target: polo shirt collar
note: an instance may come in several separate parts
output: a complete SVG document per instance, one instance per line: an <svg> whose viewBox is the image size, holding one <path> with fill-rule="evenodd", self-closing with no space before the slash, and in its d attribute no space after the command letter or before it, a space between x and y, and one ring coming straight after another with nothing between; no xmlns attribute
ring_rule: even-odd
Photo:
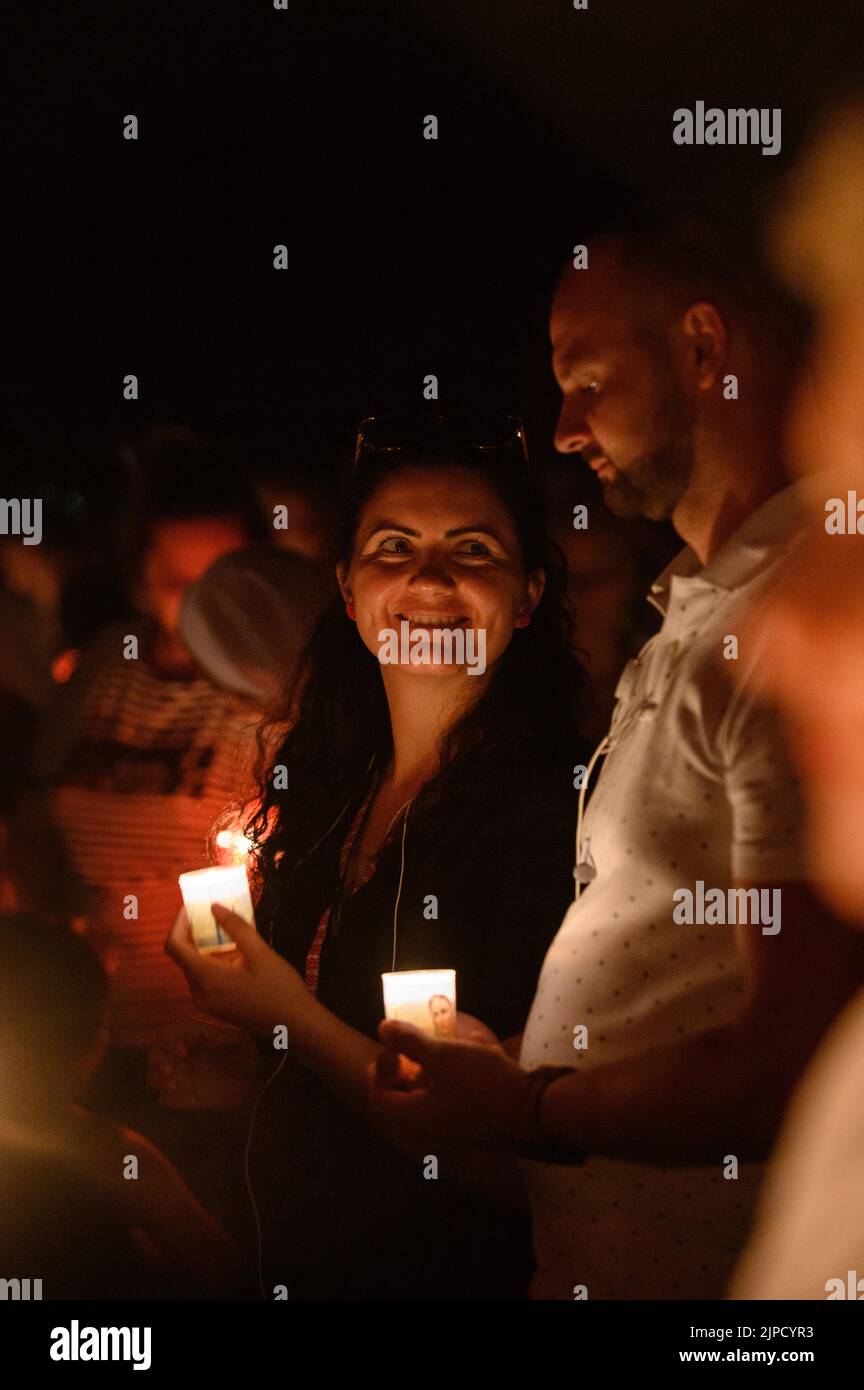
<svg viewBox="0 0 864 1390"><path fill-rule="evenodd" d="M711 561L703 567L694 551L688 546L678 553L653 584L647 598L665 617L674 578L677 590L684 581L684 587L723 590L732 593L749 581L776 559L779 541L785 536L789 540L805 521L804 497L807 485L805 480L799 480L781 488L758 507L728 539Z"/></svg>

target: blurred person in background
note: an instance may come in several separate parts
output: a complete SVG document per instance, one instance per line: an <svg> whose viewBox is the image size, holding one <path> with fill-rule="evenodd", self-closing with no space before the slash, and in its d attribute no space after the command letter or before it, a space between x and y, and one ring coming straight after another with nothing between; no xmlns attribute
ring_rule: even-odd
<svg viewBox="0 0 864 1390"><path fill-rule="evenodd" d="M864 932L864 533L831 534L826 529L826 504L833 498L864 498L864 100L835 115L811 146L792 183L774 238L778 257L791 282L806 295L818 315L819 331L811 374L802 380L791 430L796 465L808 478L815 525L781 586L750 620L752 638L766 643L765 690L781 707L802 770L808 799L808 853L815 878L829 903ZM842 1013L811 1064L792 1101L752 1238L732 1286L732 1296L744 1299L864 1299L864 994L858 994Z"/></svg>
<svg viewBox="0 0 864 1390"><path fill-rule="evenodd" d="M87 499L75 488L44 478L45 456L53 443L26 432L24 441L19 432L5 446L20 488L39 500L41 510L40 543L27 545L18 535L0 536L0 682L0 741L17 755L0 760L0 906L14 906L15 894L7 860L8 826L26 786L26 773L40 716L50 703L55 686L69 680L77 658L73 628L69 620L68 603L69 593L84 582L92 564L86 549Z"/></svg>
<svg viewBox="0 0 864 1390"><path fill-rule="evenodd" d="M7 479L3 489L39 499L41 516L39 544L25 544L15 535L0 535L0 648L4 652L0 673L0 695L9 694L35 712L49 704L54 686L66 682L73 671L78 648L100 627L123 612L125 604L115 585L116 553L111 541L111 525L121 495L116 458L92 428L83 437L74 431L29 418L26 413L3 421L0 443Z"/></svg>
<svg viewBox="0 0 864 1390"><path fill-rule="evenodd" d="M94 1083L93 1104L144 1129L157 1125L159 1141L168 1146L179 1136L164 1129L166 1113L153 1104L145 1086L146 1050L163 1028L189 1018L192 1012L183 976L163 952L164 922L177 912L179 873L208 864L208 837L213 824L238 797L253 754L257 707L211 683L197 668L179 629L185 591L221 556L249 545L253 535L252 513L239 484L237 463L220 449L184 431L166 431L151 437L135 456L136 471L122 529L131 616L104 629L82 650L76 671L45 713L34 760L32 791L13 829L12 863L21 904L55 916L76 915L112 971L108 1023L112 1046Z"/></svg>
<svg viewBox="0 0 864 1390"><path fill-rule="evenodd" d="M269 539L279 548L300 555L313 562L327 566L331 575L338 547L338 515L334 504L333 469L328 467L324 459L313 455L304 461L299 459L300 447L295 445L292 457L286 459L271 446L265 459L256 460L253 447L252 469L255 480L255 495Z"/></svg>
<svg viewBox="0 0 864 1390"><path fill-rule="evenodd" d="M292 678L303 650L323 612L335 596L336 586L331 570L294 551L262 548L231 553L220 558L186 591L181 609L180 627L183 640L200 668L218 685L251 700L266 711Z"/></svg>
<svg viewBox="0 0 864 1390"><path fill-rule="evenodd" d="M561 549L566 561L566 594L574 619L574 640L590 679L592 702L586 717L586 734L597 744L609 726L618 680L627 661L635 656L660 623L657 614L644 603L644 594L655 574L669 562L679 547L672 527L662 527L637 519L618 519L603 504L601 487L591 475L581 477L568 461L556 456L545 463L544 476L550 537Z"/></svg>
<svg viewBox="0 0 864 1390"><path fill-rule="evenodd" d="M74 557L66 547L57 543L52 513L43 500L43 537L38 545L25 545L20 538L0 537L0 640L4 654L0 678L0 688L34 710L41 709L49 702L53 688L52 667L64 644L62 609L63 594Z"/></svg>
<svg viewBox="0 0 864 1390"><path fill-rule="evenodd" d="M144 1136L88 1111L80 1102L107 1043L104 1020L109 984L105 969L87 940L68 929L22 913L0 914L0 1238L4 1277L41 1278L43 1299L195 1298L234 1292L237 1254L219 1226L200 1206L173 1167ZM139 1164L135 1180L129 1180L131 1158Z"/></svg>

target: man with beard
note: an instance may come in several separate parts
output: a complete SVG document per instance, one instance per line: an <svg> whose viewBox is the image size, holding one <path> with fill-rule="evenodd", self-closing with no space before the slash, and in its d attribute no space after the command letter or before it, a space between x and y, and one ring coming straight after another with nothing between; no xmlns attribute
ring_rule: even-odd
<svg viewBox="0 0 864 1390"><path fill-rule="evenodd" d="M687 545L651 588L663 625L621 675L610 732L597 751L606 758L577 843L577 895L546 957L515 1065L507 1052L428 1038L392 1020L380 1027L390 1052L380 1060L372 1099L381 1117L442 1142L516 1148L525 1159L538 1268L531 1290L535 1298L682 1299L720 1297L748 1228L761 1169L790 1090L829 1021L860 979L861 963L852 934L828 917L805 881L801 795L776 714L757 703L749 676L759 666L756 646L737 638L736 612L759 601L804 525L796 485L786 486L778 444L794 342L783 311L724 226L687 210L641 217L590 242L587 269L568 269L560 280L551 315L553 366L563 397L555 445L593 467L612 511L670 521ZM782 931L768 933L752 921L675 923L674 893L701 880L706 889L780 890ZM401 1091L396 1052L421 1062L425 1082ZM742 682L734 692L726 676L731 667Z"/></svg>

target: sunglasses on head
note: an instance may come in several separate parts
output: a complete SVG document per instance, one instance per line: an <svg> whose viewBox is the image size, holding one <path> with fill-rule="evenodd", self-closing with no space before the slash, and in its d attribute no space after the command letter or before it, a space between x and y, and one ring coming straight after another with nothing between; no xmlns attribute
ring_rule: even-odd
<svg viewBox="0 0 864 1390"><path fill-rule="evenodd" d="M502 415L490 417L443 415L420 417L389 415L367 417L360 422L355 439L354 470L362 467L364 463L402 455L408 458L451 458L455 461L488 461L498 456L517 460L526 467L530 466L524 422L518 416Z"/></svg>

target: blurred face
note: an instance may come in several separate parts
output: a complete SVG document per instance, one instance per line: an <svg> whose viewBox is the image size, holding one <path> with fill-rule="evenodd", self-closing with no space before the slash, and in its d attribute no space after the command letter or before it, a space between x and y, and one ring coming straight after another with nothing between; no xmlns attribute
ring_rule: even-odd
<svg viewBox="0 0 864 1390"><path fill-rule="evenodd" d="M594 680L618 672L622 664L621 649L636 591L636 567L627 534L620 534L616 523L610 522L605 526L596 526L583 531L562 530L553 537L564 552L567 565L567 592L574 618L577 648L586 652L590 672Z"/></svg>
<svg viewBox="0 0 864 1390"><path fill-rule="evenodd" d="M798 471L810 475L810 501L815 525L781 581L749 617L752 633L768 645L762 665L762 686L780 707L800 767L808 803L808 862L825 898L851 921L864 927L864 572L858 535L831 535L824 530L826 501L864 490L864 268L860 230L864 200L864 119L860 107L840 115L811 148L797 175L775 235L775 253L788 280L803 291L818 315L819 327L812 369L802 376L789 426L789 452Z"/></svg>
<svg viewBox="0 0 864 1390"><path fill-rule="evenodd" d="M455 1032L455 1017L453 1008L449 999L442 995L435 995L430 1001L430 1011L432 1016L434 1032L438 1036L452 1036Z"/></svg>
<svg viewBox="0 0 864 1390"><path fill-rule="evenodd" d="M761 686L778 702L802 776L808 804L808 848L810 865L823 893L837 910L864 924L864 581L857 536L836 536L816 532L781 585L776 587L749 619L756 636L768 644L761 666ZM825 594L836 596L833 602L826 603Z"/></svg>
<svg viewBox="0 0 864 1390"><path fill-rule="evenodd" d="M658 331L656 342L638 331L640 312L636 289L623 277L614 248L602 246L590 249L589 269L567 271L555 296L550 321L553 372L564 396L555 436L556 449L564 453L579 453L596 473L604 489L604 502L617 516L669 519L689 486L695 462L693 407L677 378L673 358Z"/></svg>
<svg viewBox="0 0 864 1390"><path fill-rule="evenodd" d="M180 610L185 591L222 555L243 548L248 542L247 532L240 519L213 517L159 522L155 527L142 569L139 600L144 611L154 618L159 630L156 645L156 661L163 669L181 671L192 669L192 664L179 633Z"/></svg>
<svg viewBox="0 0 864 1390"><path fill-rule="evenodd" d="M41 610L51 610L58 606L62 592L63 565L59 556L42 545L32 547L23 545L17 541L0 543L0 572L9 590L30 599Z"/></svg>
<svg viewBox="0 0 864 1390"><path fill-rule="evenodd" d="M364 507L360 517L349 569L339 566L338 577L346 603L354 606L359 633L366 647L378 657L384 630L399 632L406 621L409 634L422 634L431 641L436 628L485 630L485 658L487 670L509 645L515 626L525 626L542 593L543 574L526 575L515 527L507 509L487 483L467 469L427 470L408 468L383 482ZM464 669L434 661L420 666L401 663L398 668L424 680Z"/></svg>
<svg viewBox="0 0 864 1390"><path fill-rule="evenodd" d="M824 314L811 360L800 377L788 425L788 434L791 458L797 470L805 474L829 469L836 478L826 496L841 495L844 487L860 491L864 466L864 288L855 294L849 295Z"/></svg>
<svg viewBox="0 0 864 1390"><path fill-rule="evenodd" d="M287 526L283 529L273 529L273 542L277 548L289 550L314 561L333 560L333 529L331 516L313 494L275 484L266 484L258 490L268 525L272 525L273 507L285 506L287 514Z"/></svg>
<svg viewBox="0 0 864 1390"><path fill-rule="evenodd" d="M777 627L768 680L779 698L803 774L809 809L809 855L823 892L838 910L864 926L864 571L858 535L830 535L824 531L824 507L830 497L846 498L847 488L864 494L864 295L841 304L822 318L813 376L802 380L790 422L791 454L802 472L811 474L811 495L819 526L795 572L789 576L767 616ZM825 594L836 600L826 605Z"/></svg>
<svg viewBox="0 0 864 1390"><path fill-rule="evenodd" d="M52 1121L59 1120L57 1105L70 1100L81 1100L109 1045L110 1034L104 1017L97 1033L89 1047L82 1052L73 1044L52 1038L50 1031L34 1040L29 1031L25 1037L16 1027L1 1035L2 1059L0 1066L0 1127L4 1118L28 1114L35 1116L48 1106Z"/></svg>

